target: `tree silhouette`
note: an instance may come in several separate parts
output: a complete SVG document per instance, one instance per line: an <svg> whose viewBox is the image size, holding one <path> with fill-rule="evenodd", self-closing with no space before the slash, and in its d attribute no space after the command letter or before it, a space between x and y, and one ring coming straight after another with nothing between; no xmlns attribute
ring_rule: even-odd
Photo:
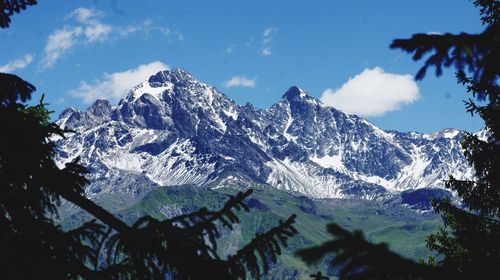
<svg viewBox="0 0 500 280"><path fill-rule="evenodd" d="M336 238L319 245L298 251L297 255L303 259L306 263L311 264L319 261L325 256L333 253L332 265L340 267L339 276L340 279L446 279L446 276L451 276L458 277L459 275L452 271L447 273L444 269L440 269L430 266L418 263L402 257L388 249L386 244L373 244L365 239L361 231L355 231L352 233L344 229L339 225L332 223L327 226L327 231Z"/></svg>
<svg viewBox="0 0 500 280"><path fill-rule="evenodd" d="M49 122L49 113L42 102L38 105L29 107L16 102L17 99L27 101L35 87L14 75L0 73L0 113L2 137L0 137L0 238L2 274L6 278L30 279L42 275L55 279L86 275L87 271L85 263L89 255L88 247L80 242L80 238L92 231L97 232L99 227L93 223L89 223L74 231L64 232L54 224L52 218L57 212L56 205L59 201L58 190L66 188L80 194L85 180L81 175L83 169L74 163L70 164L63 170L58 169L52 159L54 152L54 146L47 138L51 135L61 135L62 131L55 125Z"/></svg>
<svg viewBox="0 0 500 280"><path fill-rule="evenodd" d="M462 143L465 158L474 169L474 180L459 180L452 177L444 183L447 188L456 192L466 207L460 208L447 201L439 201L434 204L435 211L442 214L444 226L439 232L429 236L427 240L428 247L434 250L444 257L440 262L440 266L485 279L500 279L500 242L500 163L500 87L498 87L500 50L499 35L500 1L480 0L473 3L481 9L482 21L486 28L481 34L474 35L466 34L453 35L447 34L437 38L434 44L426 42L426 38L418 39L414 37L408 40L395 40L391 46L414 54L414 59L420 59L420 53L425 54L411 42L416 42L426 46L427 52L434 50L434 54L429 57L422 68L432 65L436 67L436 74L441 67L453 65L457 71L458 82L464 85L473 96L482 101L486 101L486 105L477 105L472 98L465 102L467 111L472 114L477 114L484 120L487 131L485 139L481 139L476 135L467 133ZM451 54L448 58L445 53ZM419 73L426 72L422 69Z"/></svg>
<svg viewBox="0 0 500 280"><path fill-rule="evenodd" d="M28 5L29 6L37 4L37 0L0 0L0 28L4 28L8 27L11 21L10 17L11 18L14 13L18 13L22 10L26 9Z"/></svg>
<svg viewBox="0 0 500 280"><path fill-rule="evenodd" d="M211 211L205 208L195 212L160 221L146 215L130 226L84 196L83 192L87 182L84 175L87 171L75 159L60 170L54 162L55 150L54 137L62 137L71 131L63 130L49 119L50 112L41 98L39 105L31 106L25 105L36 89L33 85L12 74L0 73L0 129L2 133L0 144L0 265L3 279L163 279L167 278L182 279L245 279L249 276L257 278L269 271L269 263L276 262L282 246L287 246L288 239L296 233L293 216L262 234L257 234L253 240L232 255L222 258L216 250L220 227L232 228L239 220L236 210L249 211L245 200L253 191L241 192L229 198L224 207L218 211ZM97 218L71 231L63 231L54 221L58 213L58 205L62 199L68 200ZM1 1L0 6L0 27L8 27L11 14L37 2L33 1Z"/></svg>
<svg viewBox="0 0 500 280"><path fill-rule="evenodd" d="M427 246L440 255L439 261L431 261L426 264L416 263L389 251L384 244L375 245L365 240L360 232L351 233L334 224L329 225L328 230L336 238L319 246L299 251L298 255L308 262L317 261L326 254L335 253L332 265L341 267L340 273L341 279L463 279L467 278L488 279L500 279L500 109L499 64L500 59L499 26L500 2L496 0L475 0L474 5L479 8L481 17L485 30L479 34L469 34L465 33L436 35L416 34L409 39L398 39L393 41L390 48L401 49L412 54L414 60L420 60L426 57L424 64L416 75L416 79L424 79L427 69L434 66L437 77L442 74L443 68L452 67L456 69L458 83L463 84L473 96L465 102L467 112L479 115L485 122L485 134L483 138L466 132L462 145L465 157L474 170L474 180L461 180L451 177L445 183L445 187L453 191L461 198L463 206L459 207L447 200L434 202L434 208L443 218L444 226L436 233L427 237ZM482 101L482 105L478 105L472 98Z"/></svg>
<svg viewBox="0 0 500 280"><path fill-rule="evenodd" d="M265 233L258 235L248 244L239 250L233 255L223 259L218 256L216 239L219 235L217 223L232 230L232 224L240 222L234 211L234 209L249 211L247 205L242 201L253 192L250 190L244 193L239 193L230 199L220 211L213 212L203 208L196 212L190 214L178 216L164 221L159 221L148 216L143 217L134 224L130 233L124 234L117 233L109 235L96 252L96 256L105 252L109 255L103 259L107 261L103 266L103 271L107 278L113 279L130 278L163 279L166 274L173 276L177 279L206 279L207 275L216 279L246 279L247 271L255 278L259 278L262 273L267 273L269 269L268 260L276 262L277 255L281 254L281 246L286 246L288 238L296 233L292 225L296 216L291 217ZM98 267L101 258L96 257L94 262Z"/></svg>

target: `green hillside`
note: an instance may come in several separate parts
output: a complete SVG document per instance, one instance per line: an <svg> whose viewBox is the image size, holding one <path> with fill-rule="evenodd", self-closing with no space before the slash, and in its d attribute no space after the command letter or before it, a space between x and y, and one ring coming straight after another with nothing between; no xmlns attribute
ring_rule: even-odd
<svg viewBox="0 0 500 280"><path fill-rule="evenodd" d="M325 271L327 266L323 264L310 268L292 255L298 249L320 243L329 238L325 230L325 224L335 222L350 230L361 229L371 241L388 243L391 249L404 255L416 259L427 256L431 253L425 248L425 237L430 233L436 231L441 222L440 218L433 214L422 214L402 206L396 203L345 199L311 199L298 194L293 194L264 186L252 186L254 192L247 202L251 208L251 212L239 212L241 224L235 227L233 231L224 231L220 241L220 251L222 256L235 251L243 244L250 241L257 232L263 232L277 224L280 219L284 219L293 214L297 215L296 229L300 232L293 239L285 255L280 258L280 262L267 279L307 279L306 274L320 269ZM129 223L133 223L136 219L144 215L150 215L158 219L163 219L185 213L191 212L203 207L215 210L221 208L227 199L228 195L235 194L238 190L234 188L220 188L215 190L206 188L184 186L180 187L167 187L159 188L149 193L140 201L134 205L118 212L118 216ZM74 217L66 221L76 222Z"/></svg>

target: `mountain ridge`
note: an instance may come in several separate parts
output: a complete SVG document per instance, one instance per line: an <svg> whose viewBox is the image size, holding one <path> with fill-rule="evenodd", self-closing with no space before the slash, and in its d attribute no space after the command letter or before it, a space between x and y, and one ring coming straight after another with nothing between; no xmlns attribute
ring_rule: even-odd
<svg viewBox="0 0 500 280"><path fill-rule="evenodd" d="M405 190L429 187L443 188L445 179L451 174L459 178L469 178L472 173L461 152L459 142L464 132L453 129L447 129L431 134L411 132L384 131L362 118L327 106L298 87L291 86L277 103L266 109L256 108L250 104L240 106L215 88L197 80L185 70L177 68L157 73L135 87L115 106L104 100L97 100L86 111L70 108L62 112L57 123L76 132L65 139L57 139L58 151L56 160L60 166L78 157L91 171L87 194L97 196L103 192L141 193L156 186L229 184L250 183L266 184L281 189L299 192L312 197L331 198L349 197L375 199ZM148 186L134 186L125 182L118 186L117 178L125 178ZM94 187L100 181L99 188Z"/></svg>

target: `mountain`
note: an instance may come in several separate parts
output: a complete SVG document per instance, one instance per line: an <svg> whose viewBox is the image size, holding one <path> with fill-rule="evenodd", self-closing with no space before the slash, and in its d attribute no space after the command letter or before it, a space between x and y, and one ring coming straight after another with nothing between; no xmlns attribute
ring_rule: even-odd
<svg viewBox="0 0 500 280"><path fill-rule="evenodd" d="M135 87L115 106L104 100L96 100L86 111L70 108L62 112L57 122L63 127L76 131L65 138L56 139L58 150L56 160L60 166L77 158L90 170L89 178L91 182L86 191L88 196L97 199L114 199L118 208L160 186L192 185L213 187L262 184L316 198L353 198L376 199L407 190L423 188L443 188L443 180L452 174L458 178L470 178L472 173L463 156L459 145L464 133L454 129L446 129L433 134L410 132L384 131L362 118L327 106L296 86L291 87L276 104L267 109L256 108L249 104L240 106L216 89L197 80L184 70L178 68L159 72Z"/></svg>

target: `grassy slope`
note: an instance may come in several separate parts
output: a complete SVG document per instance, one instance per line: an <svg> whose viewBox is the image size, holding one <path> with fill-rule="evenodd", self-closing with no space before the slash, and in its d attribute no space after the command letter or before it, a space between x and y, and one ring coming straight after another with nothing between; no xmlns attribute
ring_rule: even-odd
<svg viewBox="0 0 500 280"><path fill-rule="evenodd" d="M243 244L249 242L254 236L256 232L262 232L276 225L279 219L284 219L293 214L297 214L296 228L300 232L291 242L286 254L280 258L281 265L273 271L274 279L307 279L306 272L317 271L318 267L308 268L299 260L293 257L293 252L298 249L320 243L330 238L325 230L325 224L335 222L350 230L361 229L369 239L376 242L385 242L389 244L391 249L408 257L416 259L427 256L431 253L425 248L425 238L429 233L434 232L441 223L439 217L432 215L421 215L412 210L394 204L386 205L381 202L377 202L361 200L315 200L267 187L253 186L254 194L250 197L265 205L253 209L247 213L238 213L242 223L231 232L227 232L222 238L220 244L221 255L226 255L233 252ZM165 219L165 215L172 216L197 210L201 207L205 207L215 210L221 208L229 195L238 192L232 188L220 188L215 190L185 187L165 187L154 190L147 195L137 204L118 213L120 217L130 223L144 215L150 215L158 219ZM320 265L319 269L325 270L326 265Z"/></svg>

